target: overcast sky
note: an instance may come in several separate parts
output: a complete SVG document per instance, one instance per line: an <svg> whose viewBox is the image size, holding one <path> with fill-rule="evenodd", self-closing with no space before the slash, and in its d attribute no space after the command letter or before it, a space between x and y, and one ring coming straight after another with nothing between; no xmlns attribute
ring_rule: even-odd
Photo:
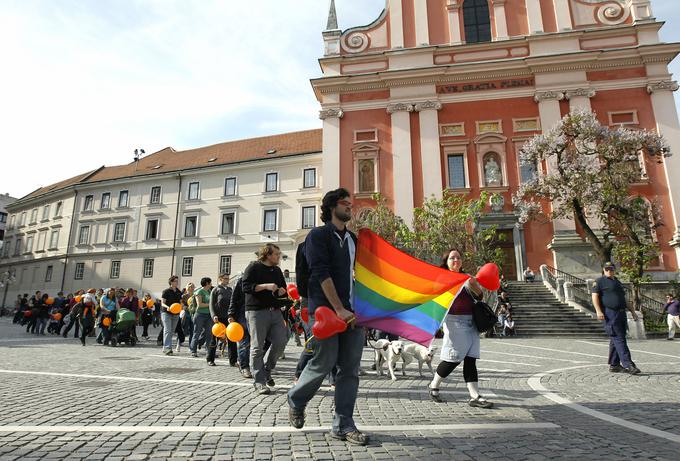
<svg viewBox="0 0 680 461"><path fill-rule="evenodd" d="M0 0L0 89L0 149L2 157L0 192L20 197L37 188L98 167L131 162L134 148L144 148L148 154L168 146L184 149L255 136L320 127L317 104L308 79L321 75L317 61L322 53L321 32L326 24L329 0L262 0L243 2L232 0ZM341 29L369 23L381 13L386 0L336 0ZM677 0L654 0L654 14L667 22L663 36L664 41L680 41L680 14ZM680 73L680 58L671 69Z"/></svg>

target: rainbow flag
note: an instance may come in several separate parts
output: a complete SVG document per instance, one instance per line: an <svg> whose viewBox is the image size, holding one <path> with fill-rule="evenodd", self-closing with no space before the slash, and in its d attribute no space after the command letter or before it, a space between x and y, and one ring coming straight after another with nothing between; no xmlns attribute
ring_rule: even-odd
<svg viewBox="0 0 680 461"><path fill-rule="evenodd" d="M355 270L355 281L353 307L359 325L377 329L394 334L423 345L429 345L444 319L452 302L470 276L439 268L405 254L368 229L362 229L359 233Z"/></svg>

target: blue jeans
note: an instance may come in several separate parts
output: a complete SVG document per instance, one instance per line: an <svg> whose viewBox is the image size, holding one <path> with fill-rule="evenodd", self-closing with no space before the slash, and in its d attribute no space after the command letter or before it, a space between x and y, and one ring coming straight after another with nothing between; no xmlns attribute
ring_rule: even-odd
<svg viewBox="0 0 680 461"><path fill-rule="evenodd" d="M332 425L332 431L337 434L344 434L356 430L353 415L359 384L359 379L358 375L364 342L364 328L350 328L344 332L324 340L312 340L314 353L302 372L297 384L288 393L288 401L290 406L297 409L304 409L309 401L313 398L326 376L337 366L337 375L335 379L335 413ZM314 325L314 318L310 315L310 327Z"/></svg>
<svg viewBox="0 0 680 461"><path fill-rule="evenodd" d="M191 344L191 342L193 335L193 331L194 329L192 316L187 312L185 311L186 313L184 319L182 319L182 328L185 335L185 337L189 337L189 344Z"/></svg>
<svg viewBox="0 0 680 461"><path fill-rule="evenodd" d="M627 312L624 310L619 310L605 309L605 331L610 338L609 353L608 361L610 366L614 366L621 365L625 368L629 368L634 365L632 360L630 351L627 345L626 337L627 331Z"/></svg>
<svg viewBox="0 0 680 461"><path fill-rule="evenodd" d="M172 351L172 339L179 320L179 316L171 314L167 312L161 312L161 321L164 329L163 334L163 351Z"/></svg>
<svg viewBox="0 0 680 461"><path fill-rule="evenodd" d="M250 368L250 336L248 328L248 324L245 318L245 314L237 320L239 324L243 327L244 331L244 336L242 340L238 342L237 346L238 354L238 360L240 369L246 369Z"/></svg>
<svg viewBox="0 0 680 461"><path fill-rule="evenodd" d="M36 335L40 334L44 335L45 334L45 330L48 323L48 319L46 318L42 318L42 317L37 319L35 333Z"/></svg>
<svg viewBox="0 0 680 461"><path fill-rule="evenodd" d="M198 348L198 343L201 336L210 337L207 335L212 335L211 329L213 324L210 314L206 313L196 313L193 320L193 335L190 344L190 350L192 353L196 353Z"/></svg>

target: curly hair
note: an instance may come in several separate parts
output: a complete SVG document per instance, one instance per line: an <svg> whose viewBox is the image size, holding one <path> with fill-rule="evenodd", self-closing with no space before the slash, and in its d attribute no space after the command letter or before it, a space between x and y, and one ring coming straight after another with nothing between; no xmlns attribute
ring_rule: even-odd
<svg viewBox="0 0 680 461"><path fill-rule="evenodd" d="M321 218L322 222L326 223L332 220L332 212L333 208L337 207L339 201L351 196L348 190L344 188L340 188L335 190L329 191L323 198L321 208Z"/></svg>

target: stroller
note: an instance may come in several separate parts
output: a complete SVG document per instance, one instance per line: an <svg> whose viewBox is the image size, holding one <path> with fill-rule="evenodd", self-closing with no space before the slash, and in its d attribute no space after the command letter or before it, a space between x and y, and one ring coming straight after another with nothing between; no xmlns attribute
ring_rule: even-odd
<svg viewBox="0 0 680 461"><path fill-rule="evenodd" d="M112 345L119 343L124 343L130 346L135 346L137 339L134 333L134 329L136 325L136 317L135 313L127 309L121 308L116 311L116 318L110 327L111 339Z"/></svg>

